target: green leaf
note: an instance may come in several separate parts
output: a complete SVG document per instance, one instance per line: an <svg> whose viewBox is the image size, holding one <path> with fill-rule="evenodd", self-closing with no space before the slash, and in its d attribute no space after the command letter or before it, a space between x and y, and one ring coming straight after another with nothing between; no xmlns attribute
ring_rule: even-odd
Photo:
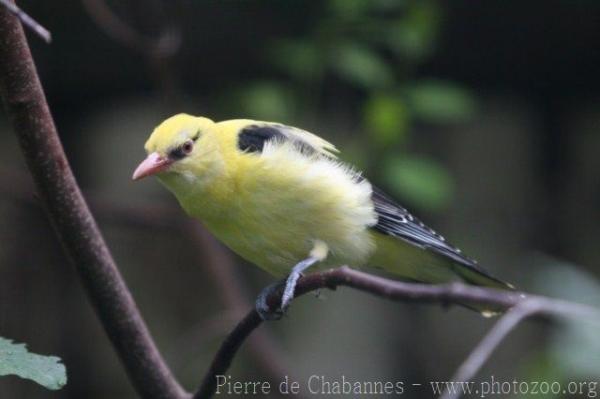
<svg viewBox="0 0 600 399"><path fill-rule="evenodd" d="M28 352L25 344L16 344L5 338L0 337L0 376L11 375L15 375L25 379L31 380L51 390L57 390L62 388L67 382L66 368L61 362L60 358L53 356L44 356Z"/></svg>
<svg viewBox="0 0 600 399"><path fill-rule="evenodd" d="M395 96L383 94L378 94L371 97L366 103L364 107L364 120L367 128L376 144L383 146L388 146L404 140L406 136L409 120L409 114L406 106L404 102L399 96Z"/></svg>
<svg viewBox="0 0 600 399"><path fill-rule="evenodd" d="M440 209L447 205L452 199L454 192L454 183L450 175L445 168L433 160L425 157L402 156L390 158L384 165L383 175L387 186L398 195L414 205L423 209L435 211Z"/></svg>
<svg viewBox="0 0 600 399"><path fill-rule="evenodd" d="M392 70L379 54L365 46L352 43L347 43L342 45L335 51L331 60L332 66L338 73L343 78L352 83L365 89L384 88L394 83L394 76Z"/></svg>
<svg viewBox="0 0 600 399"><path fill-rule="evenodd" d="M418 83L408 90L408 96L411 108L415 116L429 122L446 123L460 122L472 117L475 112L476 106L475 101L468 91L456 85L441 81L430 80Z"/></svg>
<svg viewBox="0 0 600 399"><path fill-rule="evenodd" d="M386 37L390 47L405 59L412 61L420 61L431 53L438 34L440 23L440 9L439 4L427 1L412 2L405 15L398 19L390 29Z"/></svg>
<svg viewBox="0 0 600 399"><path fill-rule="evenodd" d="M330 0L329 5L332 12L338 17L344 17L348 19L354 19L359 17L365 14L369 10L370 6L370 0Z"/></svg>

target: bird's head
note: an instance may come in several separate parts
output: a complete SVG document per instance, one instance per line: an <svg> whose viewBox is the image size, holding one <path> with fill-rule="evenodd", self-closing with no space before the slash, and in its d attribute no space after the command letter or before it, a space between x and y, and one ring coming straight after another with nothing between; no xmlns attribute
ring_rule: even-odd
<svg viewBox="0 0 600 399"><path fill-rule="evenodd" d="M215 123L210 119L183 114L178 114L163 121L153 132L145 144L145 149L148 155L146 159L141 162L133 174L133 180L138 180L148 176L155 175L164 183L173 190L181 189L192 184L198 187L203 181L207 181L216 176L222 168L222 163L219 140L215 131Z"/></svg>

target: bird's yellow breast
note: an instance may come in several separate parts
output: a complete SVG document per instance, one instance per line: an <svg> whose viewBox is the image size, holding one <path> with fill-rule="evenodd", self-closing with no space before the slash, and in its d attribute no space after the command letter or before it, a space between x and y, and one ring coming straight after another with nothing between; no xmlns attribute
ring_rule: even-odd
<svg viewBox="0 0 600 399"><path fill-rule="evenodd" d="M291 146L279 144L265 147L262 153L238 154L235 162L227 162L230 167L227 174L228 184L218 184L218 190L207 188L205 192L179 200L189 214L202 220L212 233L238 254L273 274L280 276L286 275L295 264L308 256L316 240L323 241L329 248L329 256L320 266L347 264L354 266L362 266L374 249L374 242L367 228L377 222L371 198L371 185L365 180L359 180L355 174L346 167L331 158L302 155ZM226 208L226 213L217 211Z"/></svg>

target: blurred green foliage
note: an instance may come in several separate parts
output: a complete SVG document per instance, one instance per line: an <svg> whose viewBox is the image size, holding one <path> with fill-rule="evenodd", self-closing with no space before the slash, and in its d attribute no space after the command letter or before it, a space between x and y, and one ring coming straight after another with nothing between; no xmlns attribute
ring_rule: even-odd
<svg viewBox="0 0 600 399"><path fill-rule="evenodd" d="M402 97L389 94L374 94L365 104L363 117L366 126L369 126L370 137L377 147L384 148L390 145L399 144L404 144L407 138L410 121L410 113Z"/></svg>
<svg viewBox="0 0 600 399"><path fill-rule="evenodd" d="M383 177L393 191L403 194L406 200L412 203L419 204L424 208L429 209L439 209L449 202L453 195L454 183L448 172L438 163L431 159L421 156L412 156L406 155L402 157L391 157L385 161L383 172Z"/></svg>
<svg viewBox="0 0 600 399"><path fill-rule="evenodd" d="M436 1L342 0L331 0L324 3L325 11L309 25L308 30L293 37L277 38L268 43L265 50L265 59L281 77L267 81L255 81L230 94L226 101L245 115L256 118L297 123L307 120L326 119L326 95L323 90L325 80L336 80L361 94L359 102L354 108L361 123L359 128L361 135L352 139L361 143L355 146L368 151L368 158L357 162L383 171L381 184L412 206L432 211L444 209L451 201L454 190L452 177L442 164L426 156L410 154L411 126L415 123L456 123L465 121L474 114L475 102L468 90L457 85L437 80L414 81L413 69L431 54L440 28L440 9ZM332 97L345 95L338 91Z"/></svg>
<svg viewBox="0 0 600 399"><path fill-rule="evenodd" d="M585 380L598 374L600 367L600 343L598 339L598 321L589 322L574 322L566 323L553 330L546 355L550 363L554 364L558 375L562 376L565 381L574 380ZM600 282L590 273L571 263L544 256L541 260L544 266L536 276L537 290L549 296L585 303L600 307Z"/></svg>
<svg viewBox="0 0 600 399"><path fill-rule="evenodd" d="M455 84L433 80L428 80L415 83L407 89L407 93L413 114L418 118L429 122L442 123L449 123L464 122L474 115L476 106L475 101L467 90Z"/></svg>

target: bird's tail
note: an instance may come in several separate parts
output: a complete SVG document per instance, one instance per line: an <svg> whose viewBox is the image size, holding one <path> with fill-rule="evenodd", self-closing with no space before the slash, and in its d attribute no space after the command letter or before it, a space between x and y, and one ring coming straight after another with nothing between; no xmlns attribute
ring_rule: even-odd
<svg viewBox="0 0 600 399"><path fill-rule="evenodd" d="M400 279L431 284L442 284L460 279L466 283L478 286L507 290L515 290L512 285L494 277L478 266L475 262L463 263L454 260L411 245L392 237L376 234L377 249L370 262L372 266L381 268ZM466 303L462 305L478 312L485 316L501 313L503 309L495 309L489 305L481 306Z"/></svg>
<svg viewBox="0 0 600 399"><path fill-rule="evenodd" d="M453 265L454 271L467 283L478 286L504 290L515 290L515 287L511 284L497 278L493 276L476 265L474 266L455 263ZM485 317L491 317L503 313L503 309L487 305L461 304L461 305L480 313Z"/></svg>

